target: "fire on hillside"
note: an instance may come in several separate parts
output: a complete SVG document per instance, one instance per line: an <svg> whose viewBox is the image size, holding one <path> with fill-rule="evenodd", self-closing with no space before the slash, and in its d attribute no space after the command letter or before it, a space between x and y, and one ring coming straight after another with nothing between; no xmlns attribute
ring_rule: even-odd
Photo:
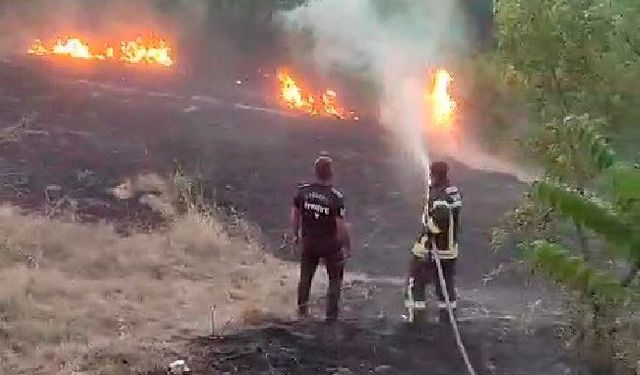
<svg viewBox="0 0 640 375"><path fill-rule="evenodd" d="M110 60L133 64L145 64L158 65L169 67L174 66L174 59L172 56L172 49L164 39L152 37L148 38L138 37L134 39L121 41L114 43L90 43L83 37L59 37L50 43L46 43L37 38L27 50L30 55L39 56L57 56L75 59L92 60L103 61Z"/></svg>
<svg viewBox="0 0 640 375"><path fill-rule="evenodd" d="M278 78L280 85L280 97L283 104L292 109L311 115L333 117L342 120L348 119L356 121L360 118L352 111L348 111L342 106L338 100L338 95L335 90L327 89L319 94L314 94L305 89L293 77L287 70L281 69L278 73Z"/></svg>

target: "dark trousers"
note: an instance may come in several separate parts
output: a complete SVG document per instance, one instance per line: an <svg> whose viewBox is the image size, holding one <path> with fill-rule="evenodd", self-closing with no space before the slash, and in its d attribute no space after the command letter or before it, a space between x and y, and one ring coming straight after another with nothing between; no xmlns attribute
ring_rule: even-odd
<svg viewBox="0 0 640 375"><path fill-rule="evenodd" d="M426 301L426 285L431 282L435 283L437 296L439 301L439 308L444 309L446 306L444 295L440 284L437 267L433 259L423 259L413 256L411 264L411 275L414 279L413 286L411 292L414 301ZM456 259L442 259L441 262L443 270L443 275L445 280L450 301L456 308L455 275L455 271Z"/></svg>
<svg viewBox="0 0 640 375"><path fill-rule="evenodd" d="M320 261L323 260L328 274L329 282L327 293L326 316L328 320L333 320L337 319L338 313L338 306L340 298L344 269L344 259L339 247L334 241L310 240L303 240L303 247L300 272L300 278L298 288L298 307L300 315L307 315L310 290L313 278Z"/></svg>

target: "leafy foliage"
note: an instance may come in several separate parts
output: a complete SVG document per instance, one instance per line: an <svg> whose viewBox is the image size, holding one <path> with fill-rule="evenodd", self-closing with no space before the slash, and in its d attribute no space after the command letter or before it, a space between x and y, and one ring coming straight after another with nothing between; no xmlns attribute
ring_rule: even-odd
<svg viewBox="0 0 640 375"><path fill-rule="evenodd" d="M615 168L613 168L610 173L611 177L611 183L616 205L619 209L627 214L636 222L640 222L640 168L637 166L622 165Z"/></svg>
<svg viewBox="0 0 640 375"><path fill-rule="evenodd" d="M504 81L517 85L525 92L540 126L531 132L532 140L524 143L545 168L545 179L531 186L530 195L519 208L516 227L520 236L522 254L535 269L577 293L578 311L590 311L592 315L592 329L599 339L608 338L620 343L619 334L630 334L621 341L631 342L637 339L629 332L603 330L604 325L617 326L615 315L631 311L627 303L636 299L637 287L629 286L640 264L640 168L621 162L621 155L636 157L640 133L636 125L640 118L640 26L640 8L635 0L605 1L601 0L494 0L498 33L498 56ZM574 223L583 256L575 257L566 235L552 224L564 222ZM626 280L608 272L608 260L637 267ZM607 138L617 147L615 154Z"/></svg>
<svg viewBox="0 0 640 375"><path fill-rule="evenodd" d="M553 235L556 225L552 209L543 206L536 201L531 193L527 193L520 204L508 215L506 226L507 230L516 235L521 241L532 241L539 238L543 238L549 240L555 239Z"/></svg>
<svg viewBox="0 0 640 375"><path fill-rule="evenodd" d="M589 114L590 118L602 120L602 126L598 131L608 136L621 154L628 158L637 158L640 133L636 125L640 119L640 91L636 89L640 83L640 9L634 0L605 1L601 0L495 0L495 15L498 43L498 54L504 81L516 78L521 90L526 93L540 124L561 124L564 118L571 114Z"/></svg>
<svg viewBox="0 0 640 375"><path fill-rule="evenodd" d="M636 30L640 9L629 1L606 2L599 0L541 0L537 1L517 0L501 0L497 5L496 20L498 24L500 53L505 62L523 74L533 97L543 112L543 119L562 118L568 113L590 113L595 117L616 120L616 113L622 110L629 113L629 105L637 104L640 97L629 85L629 80L638 81L640 71L636 63L640 60L638 34L630 33Z"/></svg>
<svg viewBox="0 0 640 375"><path fill-rule="evenodd" d="M558 149L551 148L546 180L535 182L531 187L528 202L528 226L536 229L550 221L548 215L558 220L567 219L580 229L579 234L585 229L598 236L606 245L600 245L596 248L602 255L594 260L589 256L576 257L571 249L564 245L562 233L553 238L553 229L531 231L528 236L523 238L519 247L523 256L536 271L547 276L575 293L579 297L574 300L578 305L576 322L591 321L590 325L578 324L581 337L591 336L597 343L605 343L613 358L614 353L626 353L625 360L629 363L635 362L639 353L628 348L628 343L638 339L628 331L622 331L619 318L634 310L638 303L638 289L632 283L640 264L640 170L634 166L616 162L608 147L596 131L578 130L557 129L558 137L555 144ZM604 257L635 266L627 277L622 279L610 272L606 262L598 261ZM601 174L609 177L607 186L601 187L602 193L598 196L587 192L584 187L590 180ZM566 164L556 162L559 157L565 157ZM540 216L539 212L546 212L547 216ZM612 248L613 253L603 253Z"/></svg>
<svg viewBox="0 0 640 375"><path fill-rule="evenodd" d="M553 208L555 212L576 222L591 230L618 247L626 249L624 255L629 257L635 262L640 262L640 238L637 233L638 226L621 213L616 211L609 205L595 197L590 197L566 186L547 181L535 183L533 190L537 200Z"/></svg>
<svg viewBox="0 0 640 375"><path fill-rule="evenodd" d="M521 244L520 248L525 258L538 270L548 275L554 280L590 296L602 302L618 305L625 305L630 303L637 297L634 292L621 286L617 279L585 262L582 258L572 256L570 251L557 244L539 240L531 243Z"/></svg>
<svg viewBox="0 0 640 375"><path fill-rule="evenodd" d="M602 121L592 119L587 115L581 116L568 116L558 124L549 124L532 144L534 152L538 154L542 160L548 175L554 177L563 182L574 184L581 188L585 187L589 181L596 177L600 173L614 164L614 153L604 138L600 134L599 129L603 128Z"/></svg>
<svg viewBox="0 0 640 375"><path fill-rule="evenodd" d="M548 178L573 186L581 195L591 182L605 170L614 164L614 153L599 131L602 127L602 121L592 120L588 115L576 116L571 115L563 119L561 125L549 124L532 143L534 154L538 156L545 168ZM580 250L585 257L591 257L588 236L584 229L582 221L574 218L575 231L580 243Z"/></svg>

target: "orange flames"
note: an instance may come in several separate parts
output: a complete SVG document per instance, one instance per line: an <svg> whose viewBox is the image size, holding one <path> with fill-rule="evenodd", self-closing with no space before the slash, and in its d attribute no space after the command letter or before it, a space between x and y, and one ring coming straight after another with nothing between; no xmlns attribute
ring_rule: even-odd
<svg viewBox="0 0 640 375"><path fill-rule="evenodd" d="M305 95L300 87L296 83L292 77L287 73L281 70L278 74L278 78L280 82L281 90L280 94L285 104L289 106L290 108L300 110L308 113L315 114L314 107L314 98L311 96Z"/></svg>
<svg viewBox="0 0 640 375"><path fill-rule="evenodd" d="M95 55L91 53L88 44L76 38L64 40L58 39L52 49L52 53L56 55L70 56L71 57L85 59L91 59L95 58L100 59L104 59L104 56L99 55Z"/></svg>
<svg viewBox="0 0 640 375"><path fill-rule="evenodd" d="M41 40L40 39L36 39L32 45L28 50L28 53L31 54L41 56L45 55L49 52L48 51L44 46Z"/></svg>
<svg viewBox="0 0 640 375"><path fill-rule="evenodd" d="M453 79L452 75L447 71L443 69L437 69L435 72L432 89L429 95L430 107L431 105L432 123L439 128L450 128L453 126L456 103L450 94L450 86Z"/></svg>
<svg viewBox="0 0 640 375"><path fill-rule="evenodd" d="M300 87L289 73L283 69L278 72L278 77L280 84L280 97L284 104L290 108L312 115L327 116L331 116L341 120L346 119L358 120L359 118L351 111L347 111L338 103L337 94L334 90L327 89L320 95L312 95Z"/></svg>
<svg viewBox="0 0 640 375"><path fill-rule="evenodd" d="M171 50L165 41L161 39L156 41L146 42L142 40L142 37L135 40L121 43L121 60L131 63L136 63L145 62L151 64L158 64L169 67L173 65L173 61L170 55Z"/></svg>
<svg viewBox="0 0 640 375"><path fill-rule="evenodd" d="M174 64L171 54L171 49L165 40L152 38L144 40L141 36L134 40L119 42L119 48L115 48L108 44L99 49L92 48L87 42L80 38L67 38L57 38L55 42L48 48L40 39L36 39L32 45L27 51L30 54L38 56L52 55L61 56L65 56L78 59L93 60L118 60L124 62L135 64L145 63L150 64L155 64L169 67Z"/></svg>

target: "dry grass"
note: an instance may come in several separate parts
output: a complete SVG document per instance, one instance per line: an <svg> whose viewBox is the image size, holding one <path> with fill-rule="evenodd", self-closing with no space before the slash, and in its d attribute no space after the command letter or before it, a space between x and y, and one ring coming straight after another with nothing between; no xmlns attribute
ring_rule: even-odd
<svg viewBox="0 0 640 375"><path fill-rule="evenodd" d="M10 206L0 206L0 367L2 373L49 374L92 373L99 374L118 374L164 366L170 358L162 357L176 349L170 343L172 337L186 337L209 334L210 308L216 304L218 327L222 326L231 318L239 325L245 317L254 323L264 313L286 314L292 305L294 274L291 266L276 260L264 253L259 246L242 235L232 235L215 215L190 212L173 219L169 227L161 232L136 234L128 237L120 237L106 224L88 225L51 220L22 213Z"/></svg>

